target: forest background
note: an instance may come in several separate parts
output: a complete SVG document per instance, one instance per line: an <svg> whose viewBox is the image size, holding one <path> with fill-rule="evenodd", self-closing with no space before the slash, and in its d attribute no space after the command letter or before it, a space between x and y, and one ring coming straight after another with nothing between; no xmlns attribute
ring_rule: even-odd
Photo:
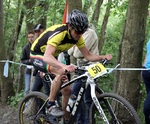
<svg viewBox="0 0 150 124"><path fill-rule="evenodd" d="M144 60L145 54L145 43L149 40L150 30L150 19L149 8L150 10L149 0L83 0L68 0L69 8L69 13L75 8L80 10L87 14L90 23L93 23L96 29L99 39L99 46L100 54L110 53L113 55L112 66L113 68L117 63L121 63L120 68L142 68L142 64ZM21 53L23 46L27 43L26 34L28 31L32 30L35 24L40 23L46 28L52 25L57 24L61 24L62 22L63 15L66 2L65 0L53 1L55 0L0 0L0 42L0 100L1 104L8 104L15 107L23 97L23 91L24 87L23 80L23 68L17 64L13 63L14 64L9 63L9 72L8 77L4 77L3 73L4 69L4 64L3 60L7 60L15 62L20 63L20 59ZM143 103L145 96L145 88L143 82L141 78L141 71L114 71L116 72L101 79L99 84L105 92L113 92L118 94L124 97L134 106L143 121Z"/></svg>

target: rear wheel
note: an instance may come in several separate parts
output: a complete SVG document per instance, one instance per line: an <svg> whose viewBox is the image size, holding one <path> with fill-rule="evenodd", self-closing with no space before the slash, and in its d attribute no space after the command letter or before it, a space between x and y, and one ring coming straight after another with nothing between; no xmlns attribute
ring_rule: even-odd
<svg viewBox="0 0 150 124"><path fill-rule="evenodd" d="M33 92L31 93L30 93L24 97L20 103L18 111L18 124L47 124L45 117L46 118L45 114L46 116L45 110L46 112L44 102L47 100L48 96L40 92ZM40 111L41 106L42 108Z"/></svg>
<svg viewBox="0 0 150 124"><path fill-rule="evenodd" d="M98 98L98 100L104 112L106 117L107 117L109 123L108 124L141 124L140 121L139 117L138 117L137 113L131 104L122 97L115 94L109 93L102 93ZM107 124L102 117L95 105L96 104L92 103L90 113L90 124Z"/></svg>

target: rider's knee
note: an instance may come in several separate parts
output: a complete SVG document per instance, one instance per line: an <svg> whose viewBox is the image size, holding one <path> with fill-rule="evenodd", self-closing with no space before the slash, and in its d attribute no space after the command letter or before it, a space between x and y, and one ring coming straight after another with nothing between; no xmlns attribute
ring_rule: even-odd
<svg viewBox="0 0 150 124"><path fill-rule="evenodd" d="M59 75L55 76L55 78L53 80L53 82L58 82L56 83L60 82L61 84L61 80L62 76L60 75Z"/></svg>
<svg viewBox="0 0 150 124"><path fill-rule="evenodd" d="M68 77L66 76L68 75L61 75L61 79L62 83L65 83L69 81Z"/></svg>
<svg viewBox="0 0 150 124"><path fill-rule="evenodd" d="M70 96L71 94L71 88L68 86L66 87L61 91L63 96L64 95Z"/></svg>

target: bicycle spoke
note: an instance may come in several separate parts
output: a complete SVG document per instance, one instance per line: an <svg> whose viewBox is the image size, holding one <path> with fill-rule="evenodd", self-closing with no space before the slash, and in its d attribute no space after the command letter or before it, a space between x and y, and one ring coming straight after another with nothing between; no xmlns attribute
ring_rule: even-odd
<svg viewBox="0 0 150 124"><path fill-rule="evenodd" d="M19 113L19 120L18 118L19 124L48 124L46 120L46 115L45 111L46 113L45 107L44 107L40 110L41 107L46 100L46 99L42 97L44 96L38 96L38 94L34 94L36 95L30 95L23 99L23 100L20 105L18 115Z"/></svg>
<svg viewBox="0 0 150 124"><path fill-rule="evenodd" d="M106 117L107 117L109 124L140 124L140 121L135 110L134 109L128 102L123 99L123 100L113 96L114 95L110 96L107 96L107 95L103 98L99 98L99 102L104 112ZM94 104L93 103L91 110L91 114L90 116L91 120L91 124L106 124L106 123L96 108Z"/></svg>

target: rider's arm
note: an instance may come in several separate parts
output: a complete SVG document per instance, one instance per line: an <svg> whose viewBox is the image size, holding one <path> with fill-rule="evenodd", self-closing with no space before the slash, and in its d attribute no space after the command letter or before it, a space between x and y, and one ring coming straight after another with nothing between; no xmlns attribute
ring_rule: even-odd
<svg viewBox="0 0 150 124"><path fill-rule="evenodd" d="M96 55L92 53L84 46L85 47L80 48L81 53L82 53L87 60L92 61L92 62L101 60L106 59L111 60L112 59L112 55L109 54L105 55Z"/></svg>
<svg viewBox="0 0 150 124"><path fill-rule="evenodd" d="M55 54L56 48L53 46L48 44L46 47L46 50L44 54L43 61L44 61L50 65L57 68L64 68L62 67L65 65L60 62L54 57L54 52Z"/></svg>
<svg viewBox="0 0 150 124"><path fill-rule="evenodd" d="M75 67L72 65L66 65L60 62L53 56L56 50L57 49L53 46L49 44L48 44L46 48L46 50L44 54L43 61L44 61L50 65L51 66L52 66L59 69L56 69L61 71L58 73L62 74L66 73L66 71L70 72L74 72L75 71Z"/></svg>

